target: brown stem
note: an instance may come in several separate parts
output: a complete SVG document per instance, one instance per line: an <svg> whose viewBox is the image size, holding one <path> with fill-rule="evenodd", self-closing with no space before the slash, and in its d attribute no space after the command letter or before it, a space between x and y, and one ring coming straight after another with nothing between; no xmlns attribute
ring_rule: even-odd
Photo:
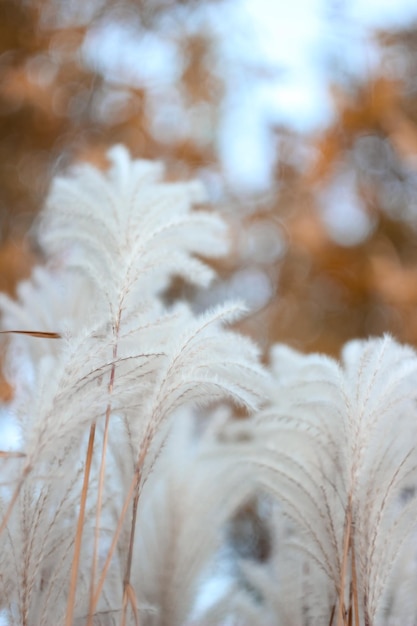
<svg viewBox="0 0 417 626"><path fill-rule="evenodd" d="M78 574L83 530L85 517L85 513L88 489L93 454L96 426L94 422L90 428L90 432L87 451L82 491L81 493L80 508L77 525L74 547L74 554L71 571L70 584L66 615L65 626L71 626L73 622L73 618L77 580Z"/></svg>
<svg viewBox="0 0 417 626"><path fill-rule="evenodd" d="M339 608L337 626L346 626L346 621L344 601L344 595L346 580L346 574L348 566L352 520L351 501L351 497L350 495L346 511L345 519L344 536L343 553L341 569L341 575L339 591Z"/></svg>
<svg viewBox="0 0 417 626"><path fill-rule="evenodd" d="M360 626L359 617L359 612L358 589L357 582L356 559L355 554L354 539L352 534L351 541L351 549L352 585L353 607L354 614L355 626Z"/></svg>
<svg viewBox="0 0 417 626"><path fill-rule="evenodd" d="M102 499L104 484L105 464L106 450L108 442L108 435L110 411L109 405L106 412L106 420L103 438L102 456L101 456L99 480L98 489L96 511L96 523L95 527L92 566L90 588L90 594L89 611L87 623L87 626L92 626L94 611L94 589L97 565L100 528L100 523L102 503Z"/></svg>
<svg viewBox="0 0 417 626"><path fill-rule="evenodd" d="M0 330L0 334L18 334L25 335L33 337L42 338L54 339L58 339L62 337L62 335L56 332L33 331L21 330Z"/></svg>
<svg viewBox="0 0 417 626"><path fill-rule="evenodd" d="M144 443L139 456L136 466L135 476L136 480L135 484L133 506L129 541L129 545L124 582L124 589L122 615L122 619L121 626L125 626L126 622L128 593L127 592L130 583L131 569L133 554L138 507L140 492L140 485L143 465L152 439L152 431L149 429L144 439Z"/></svg>
<svg viewBox="0 0 417 626"><path fill-rule="evenodd" d="M26 454L22 452L16 451L6 451L0 450L0 458L25 458Z"/></svg>
<svg viewBox="0 0 417 626"><path fill-rule="evenodd" d="M332 626L335 613L336 609L336 604L333 604L332 609L330 615L329 623L328 626Z"/></svg>
<svg viewBox="0 0 417 626"><path fill-rule="evenodd" d="M122 511L119 518L115 533L108 553L106 559L94 596L93 606L92 610L94 611L98 603L112 558L118 542L125 518L136 488L137 482L136 472L133 477L123 505Z"/></svg>
<svg viewBox="0 0 417 626"><path fill-rule="evenodd" d="M130 581L133 551L135 536L137 513L139 498L139 491L140 477L136 487L133 502L132 519L129 542L128 556L124 581L124 591L123 600L122 619L121 626L126 626L127 609L127 605L129 597L129 589L131 588Z"/></svg>
<svg viewBox="0 0 417 626"><path fill-rule="evenodd" d="M98 557L98 553L100 530L100 524L104 486L106 459L106 454L108 443L110 419L112 405L109 400L106 410L106 416L103 437L102 452L100 464L99 478L96 509L96 517L93 552L90 591L89 615L88 617L87 626L92 626L93 615L94 611L95 583ZM119 315L116 327L116 342L113 348L113 364L111 369L108 389L109 397L112 394L114 386L116 366L115 362L117 357L118 347L117 341L119 336L121 313L119 310Z"/></svg>
<svg viewBox="0 0 417 626"><path fill-rule="evenodd" d="M7 525L19 495L24 483L25 479L31 470L31 466L27 466L24 470L20 479L14 491L8 507L5 514L2 522L0 526L0 536L5 529Z"/></svg>
<svg viewBox="0 0 417 626"><path fill-rule="evenodd" d="M135 622L135 626L140 626L139 621L139 613L138 609L136 596L132 587L130 584L126 584L124 591L123 602L123 606L127 608L127 604L130 603L133 611ZM121 626L126 626L126 610L123 611L122 618L122 622Z"/></svg>
<svg viewBox="0 0 417 626"><path fill-rule="evenodd" d="M106 408L106 415L100 464L96 509L96 518L92 562L92 566L90 584L90 595L89 610L87 626L91 626L94 612L94 590L98 557L99 540L100 532L100 525L104 484L106 461L106 455L108 443L110 419L112 406L110 399ZM114 328L115 342L113 346L113 363L111 369L108 387L108 393L110 398L113 391L115 378L117 353L118 353L118 343L120 330L122 307L119 307L117 320Z"/></svg>

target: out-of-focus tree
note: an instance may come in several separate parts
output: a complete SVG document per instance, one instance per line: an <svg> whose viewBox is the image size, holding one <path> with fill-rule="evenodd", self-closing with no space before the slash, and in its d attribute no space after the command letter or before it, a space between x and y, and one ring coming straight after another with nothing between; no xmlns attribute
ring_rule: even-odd
<svg viewBox="0 0 417 626"><path fill-rule="evenodd" d="M417 344L417 328L415 312L417 301L417 206L416 201L417 169L417 128L415 78L411 62L417 31L377 34L380 43L381 63L376 74L369 76L367 82L331 86L336 114L334 123L307 143L312 150L304 162L295 156L306 143L305 138L278 134L287 144L277 168L277 178L281 183L281 192L275 200L274 213L284 215L290 243L281 271L281 295L272 306L274 339L294 342L298 347L337 353L343 341L356 336L364 337L390 331L401 340Z"/></svg>
<svg viewBox="0 0 417 626"><path fill-rule="evenodd" d="M197 112L192 109L205 102L213 104L221 100L219 79L213 77L210 61L212 38L197 27L193 33L189 28L194 3L150 2L75 2L65 3L52 0L3 0L0 4L0 121L1 145L0 190L1 231L3 240L13 231L25 229L42 201L53 169L77 158L102 159L103 148L117 141L127 144L133 152L147 158L162 158L172 162L173 169L180 163L191 169L213 159L210 141L189 131ZM94 46L101 46L103 32L112 28L119 41L124 28L129 39L138 41L153 37L164 38L177 58L178 83L160 90L154 85L143 86L138 79L135 66L141 59L130 60L128 45L121 50L115 42L113 51L102 51L102 55L111 59L110 64L98 54L94 55ZM161 127L168 127L162 118L169 103L172 115L170 137L162 136ZM144 58L143 65L152 63L152 59ZM190 113L189 119L185 119L185 111ZM146 54L152 56L148 46Z"/></svg>
<svg viewBox="0 0 417 626"><path fill-rule="evenodd" d="M202 177L214 199L227 206L235 244L231 256L219 267L224 283L211 290L210 299L221 298L226 289L247 298L254 312L240 325L266 348L274 341L285 341L302 349L336 353L346 339L389 331L405 342L417 343L415 307L417 300L417 215L416 196L417 131L416 82L412 61L417 39L417 26L406 31L377 33L381 57L380 67L362 81L341 77L331 88L335 112L334 120L315 137L300 135L278 124L269 129L277 145L274 182L266 198L246 197L230 190L222 165L218 137L221 118L230 96L230 79L239 71L268 81L268 71L244 66L224 53L223 41L234 28L224 19L227 0L94 1L0 0L0 188L0 288L12 292L17 280L27 274L37 252L27 244L26 236L54 171L81 158L105 165L104 152L109 145L122 141L135 156L164 160L169 178ZM172 287L187 298L191 293L181 283ZM197 306L207 306L200 294L191 294Z"/></svg>

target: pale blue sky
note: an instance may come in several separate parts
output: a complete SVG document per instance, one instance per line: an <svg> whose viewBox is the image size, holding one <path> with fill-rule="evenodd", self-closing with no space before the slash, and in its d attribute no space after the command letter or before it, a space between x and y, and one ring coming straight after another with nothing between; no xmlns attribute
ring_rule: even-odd
<svg viewBox="0 0 417 626"><path fill-rule="evenodd" d="M268 128L271 123L282 124L301 132L312 133L331 122L333 113L332 102L328 91L329 81L342 74L363 77L370 76L378 62L378 52L370 34L377 28L401 27L417 19L417 0L227 0L219 3L196 5L192 21L182 5L176 6L176 20L169 22L166 30L139 37L136 27L128 20L121 22L101 21L91 29L84 46L84 59L118 83L147 87L153 130L160 140L183 139L192 133L194 137L212 136L213 128L205 125L204 112L187 110L176 87L182 62L176 42L176 25L184 18L189 29L208 28L217 35L220 52L219 73L226 79L227 97L215 130L219 153L229 185L237 192L263 192L269 188L276 146L272 144ZM98 103L96 114L106 116L115 104L116 95L109 93ZM269 68L269 74L264 80L256 79L256 73L249 69L257 66Z"/></svg>
<svg viewBox="0 0 417 626"><path fill-rule="evenodd" d="M283 123L301 132L313 132L331 122L333 111L328 91L329 78L336 78L336 67L349 74L360 77L369 76L378 62L378 52L371 35L377 28L403 27L417 19L417 0L342 0L332 2L339 8L331 14L331 0L240 0L231 5L236 23L250 24L250 29L241 37L232 37L231 42L236 54L262 60L282 70L276 81L258 82L253 89L244 84L234 86L230 110L226 111L220 142L222 157L232 185L245 191L261 191L270 185L271 160L275 152L265 127L268 120ZM236 46L237 40L243 48Z"/></svg>

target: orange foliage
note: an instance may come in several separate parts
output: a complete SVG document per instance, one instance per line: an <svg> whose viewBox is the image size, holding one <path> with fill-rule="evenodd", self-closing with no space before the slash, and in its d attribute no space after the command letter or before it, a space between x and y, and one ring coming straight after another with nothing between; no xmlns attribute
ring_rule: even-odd
<svg viewBox="0 0 417 626"><path fill-rule="evenodd" d="M128 0L116 5L110 1L101 3L87 21L61 23L55 19L49 0L32 0L29 4L6 0L0 5L0 222L3 245L0 249L0 289L12 292L17 281L28 274L34 256L21 243L44 197L53 170L80 158L105 167L105 149L115 142L124 142L136 157L163 159L170 179L199 176L202 170L218 184L222 203L236 209L230 221L235 244L231 256L215 266L225 280L243 268L255 267L268 278L272 294L270 300L240 325L266 348L274 341L286 341L302 349L336 353L348 338L390 331L402 340L417 344L417 324L413 310L417 301L417 237L412 218L413 178L417 154L417 109L413 90L408 89L407 75L395 80L384 72L384 63L376 74L360 84L341 84L331 87L336 120L315 137L299 136L285 128L270 128L278 142L275 180L268 199L236 199L230 195L218 150L216 124L225 105L227 71L223 76L213 61L219 53L213 34L203 26L188 28L186 20L179 22L176 10L181 4L182 16L191 15L196 2L138 3ZM155 110L172 92L155 97L151 85L131 84L124 75L110 77L84 62L82 45L94 26L124 17L137 28L137 38L153 33L164 36L178 47L182 60L175 95L189 120L196 120L178 131L174 112L171 131L165 137L154 117ZM335 242L323 217L322 194L336 182L341 169L354 175L358 205L371 226L362 239L352 244ZM249 259L243 251L248 232L257 220L277 226L285 240L285 254ZM382 49L399 45L397 54L415 56L413 30L379 37ZM169 295L180 292L185 298L193 292L176 282ZM306 160L296 152L300 146L316 156ZM261 66L260 75L268 77ZM169 23L177 25L170 32ZM372 143L360 144L364 138Z"/></svg>

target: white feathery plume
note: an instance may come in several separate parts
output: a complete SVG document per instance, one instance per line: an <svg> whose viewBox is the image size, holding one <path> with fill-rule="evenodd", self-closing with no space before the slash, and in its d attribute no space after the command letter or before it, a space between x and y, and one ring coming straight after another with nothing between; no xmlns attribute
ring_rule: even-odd
<svg viewBox="0 0 417 626"><path fill-rule="evenodd" d="M410 539L417 512L415 496L406 504L402 503L402 488L415 484L417 464L416 438L417 434L415 378L417 374L417 356L412 348L401 346L387 336L380 339L351 342L345 347L341 364L320 355L303 356L285 347L276 347L272 358L277 374L277 385L273 404L257 416L257 435L262 451L253 459L263 485L277 496L286 512L297 522L303 533L298 543L308 559L327 573L337 612L337 624L344 624L350 609L355 616L353 621L371 625L382 624L389 600L396 592L391 583L395 561L403 546ZM317 588L317 596L327 598L329 591Z"/></svg>
<svg viewBox="0 0 417 626"><path fill-rule="evenodd" d="M199 588L209 572L213 558L224 539L222 527L253 489L249 468L245 473L235 461L222 451L222 447L206 436L196 442L190 419L178 419L162 456L158 461L158 471L154 473L146 486L138 516L138 526L141 530L135 549L134 557L136 566L134 574L135 586L138 590L141 604L154 606L155 611L150 622L155 626L180 626L190 619ZM141 622L147 625L146 612Z"/></svg>
<svg viewBox="0 0 417 626"><path fill-rule="evenodd" d="M225 224L219 217L206 211L191 211L191 205L204 200L203 190L198 183L161 183L162 173L160 165L144 161L132 161L124 147L118 146L108 152L112 167L104 174L86 164L74 169L73 176L57 178L53 184L41 222L40 239L47 253L61 257L67 266L79 267L92 278L92 287L98 295L105 298L113 316L117 318L120 308L136 310L166 287L169 279L176 274L201 285L207 285L214 275L212 270L196 258L196 254L211 257L222 255L227 251Z"/></svg>
<svg viewBox="0 0 417 626"><path fill-rule="evenodd" d="M272 625L278 623L283 626L294 626L298 624L327 623L326 617L329 613L329 599L320 596L320 602L316 596L316 590L319 586L318 582L324 575L322 571L312 563L306 568L304 554L299 551L293 542L297 532L283 514L280 506L271 504L269 508L267 519L267 524L269 543L269 552L268 559L262 563L247 559L240 562L240 572L245 582L245 586L249 589L248 598L254 606L258 605L258 610L263 616L263 623ZM309 584L311 580L315 581L314 585Z"/></svg>
<svg viewBox="0 0 417 626"><path fill-rule="evenodd" d="M221 219L206 211L191 211L191 204L202 199L199 185L162 183L160 166L144 161L132 161L122 146L110 151L111 168L105 173L84 165L54 182L41 222L40 240L53 262L55 270L36 269L32 280L21 287L17 303L4 298L0 301L5 329L61 333L61 338L53 341L19 335L11 336L10 352L21 346L32 372L22 383L18 368L14 368L15 397L10 407L21 429L20 468L14 481L0 493L0 552L6 555L3 567L16 555L17 563L8 578L0 578L0 610L4 610L12 624L84 623L130 623L138 610L137 599L148 605L132 558L140 541L146 498L153 498L146 486L154 469L156 484L163 485L160 456L174 419L186 408L231 400L253 411L265 398L268 380L258 360L258 351L252 342L223 327L243 312L239 304L226 305L198 316L183 304L167 309L159 295L176 273L203 286L213 277L213 271L194 255L216 256L225 252L225 226ZM226 463L231 479L212 483L213 496L208 509L197 501L198 490L192 493L206 525L215 502L221 502L233 481L232 465ZM187 563L188 553L177 564L190 580L199 567ZM182 586L176 606L190 607L188 587ZM214 543L209 543L200 560L204 563ZM29 543L24 538L28 528L33 536ZM60 533L65 533L67 540L59 543ZM119 485L112 476L124 476ZM143 568L153 568L145 559ZM22 558L28 568L21 569Z"/></svg>

